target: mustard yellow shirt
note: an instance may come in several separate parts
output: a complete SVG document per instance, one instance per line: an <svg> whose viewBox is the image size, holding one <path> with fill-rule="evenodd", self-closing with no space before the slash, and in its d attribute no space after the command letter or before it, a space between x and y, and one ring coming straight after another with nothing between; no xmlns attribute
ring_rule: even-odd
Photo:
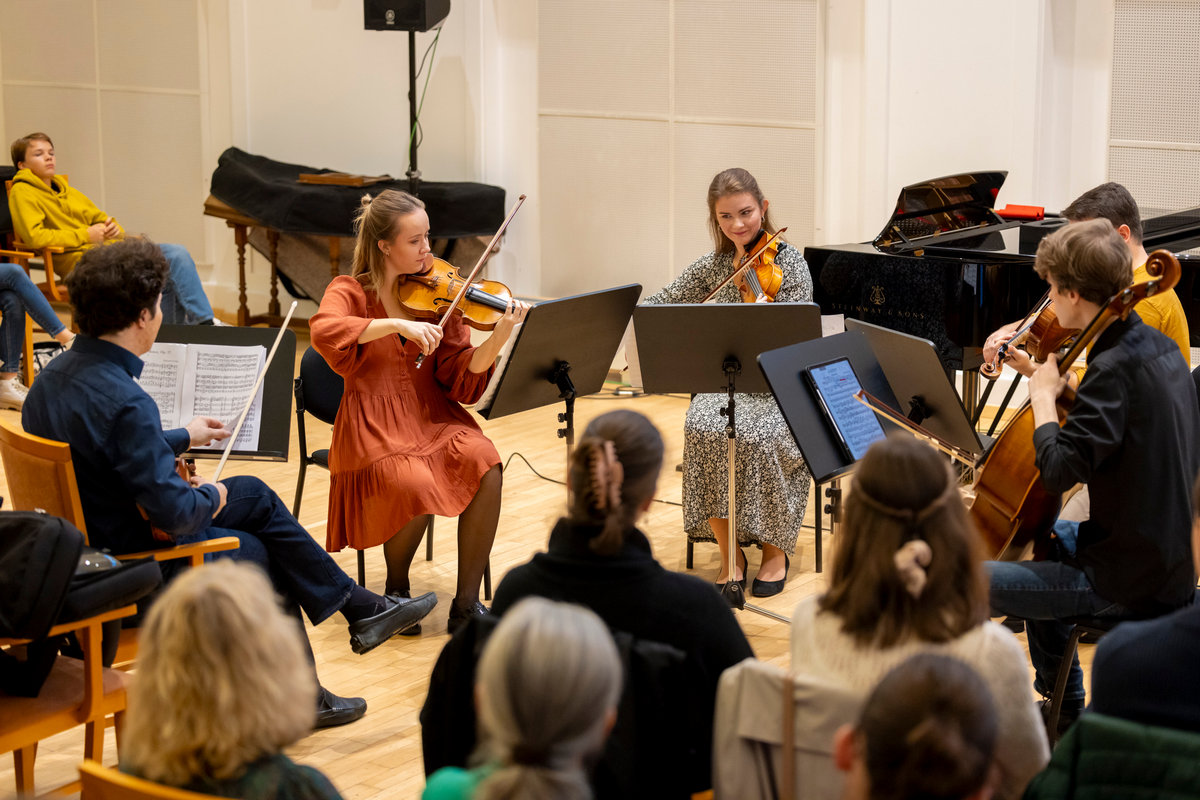
<svg viewBox="0 0 1200 800"><path fill-rule="evenodd" d="M1173 340L1179 348L1186 363L1190 366L1190 339L1188 325L1182 305L1175 291L1172 289L1143 299L1136 305L1135 310L1145 324L1160 331ZM1133 282L1137 283L1149 280L1150 276L1144 263L1133 270ZM1078 380L1082 380L1086 367L1081 365L1073 369Z"/></svg>

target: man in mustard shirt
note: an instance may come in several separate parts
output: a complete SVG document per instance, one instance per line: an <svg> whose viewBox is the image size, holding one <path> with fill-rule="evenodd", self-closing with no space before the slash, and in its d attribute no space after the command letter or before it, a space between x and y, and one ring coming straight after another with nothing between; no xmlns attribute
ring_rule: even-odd
<svg viewBox="0 0 1200 800"><path fill-rule="evenodd" d="M14 141L11 147L12 162L18 171L13 178L8 201L17 237L35 250L51 246L63 247L65 251L54 259L55 272L64 278L86 250L106 241L124 237L124 230L113 218L100 209L82 192L69 185L65 177L56 174L54 145L46 133L30 133ZM168 262L170 272L162 303L164 322L178 324L214 324L213 310L205 294L192 257L182 245L164 244L159 246Z"/></svg>
<svg viewBox="0 0 1200 800"><path fill-rule="evenodd" d="M1070 223L1100 218L1108 219L1118 231L1130 252L1134 284L1149 279L1145 265L1149 257L1142 243L1143 229L1137 204L1126 188L1114 182L1108 182L1085 192L1063 210L1062 214ZM1177 344L1186 362L1190 364L1190 341L1186 316L1176 293L1173 289L1148 298L1138 304L1137 312L1147 326L1161 331ZM991 334L985 342L983 357L986 362L994 361L999 347L1010 339L1021 323L1016 322L1005 326ZM1029 377L1036 367L1023 352L1010 350L1006 362L1024 376ZM1082 367L1071 373L1071 388L1077 387L1083 373Z"/></svg>

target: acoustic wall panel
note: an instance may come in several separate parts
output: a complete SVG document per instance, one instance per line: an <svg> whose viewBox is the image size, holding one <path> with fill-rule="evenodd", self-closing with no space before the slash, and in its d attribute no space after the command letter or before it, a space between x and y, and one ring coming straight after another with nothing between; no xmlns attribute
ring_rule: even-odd
<svg viewBox="0 0 1200 800"><path fill-rule="evenodd" d="M184 244L197 258L204 245L202 207L206 194L199 137L200 123L200 104L197 96L113 91L101 91L102 155L106 170L106 200L109 212L117 216L130 233L145 233L157 241Z"/></svg>
<svg viewBox="0 0 1200 800"><path fill-rule="evenodd" d="M717 172L730 167L743 167L753 174L769 204L770 219L779 227L787 227L786 239L800 248L811 243L814 217L813 194L815 162L814 131L801 129L681 124L674 126L674 165L673 196L676 200L674 237L675 267L671 277L696 258L709 251L713 245L707 222L706 192L712 178Z"/></svg>
<svg viewBox="0 0 1200 800"><path fill-rule="evenodd" d="M657 114L666 113L668 101L668 37L667 22L668 2L664 0L555 0L538 4L539 105L543 109L583 110L592 113Z"/></svg>
<svg viewBox="0 0 1200 800"><path fill-rule="evenodd" d="M813 0L749 0L733 3L723 0L677 0L675 15L675 113L682 116L701 116L813 123L816 112L817 3Z"/></svg>
<svg viewBox="0 0 1200 800"><path fill-rule="evenodd" d="M96 55L93 22L93 0L56 0L52 3L41 0L0 0L0 61L4 81L33 81L67 83L89 83L96 81Z"/></svg>
<svg viewBox="0 0 1200 800"><path fill-rule="evenodd" d="M821 6L819 0L747 0L736 5L720 0L644 0L640 3L559 0L539 2L539 150L544 295L556 297L634 280L655 291L712 246L707 229L705 193L714 173L731 166L743 166L756 175L772 205L774 218L789 226L788 239L799 245L811 240L815 219ZM553 261L565 246L573 256L570 264Z"/></svg>
<svg viewBox="0 0 1200 800"><path fill-rule="evenodd" d="M630 283L661 285L668 270L667 189L668 165L661 155L667 148L668 124L650 121L560 117L547 116L540 119L540 210L542 237L542 295L558 297Z"/></svg>
<svg viewBox="0 0 1200 800"><path fill-rule="evenodd" d="M14 139L36 131L47 133L55 143L57 169L68 175L71 184L87 188L86 193L98 204L103 202L102 183L103 173L98 139L95 134L99 124L99 107L97 93L91 89L52 86L5 85L4 89L5 155L7 159L8 146Z"/></svg>
<svg viewBox="0 0 1200 800"><path fill-rule="evenodd" d="M196 0L103 0L103 11L97 21L100 79L104 84L190 91L199 91L199 47ZM145 35L148 30L154 31L153 35Z"/></svg>
<svg viewBox="0 0 1200 800"><path fill-rule="evenodd" d="M1200 206L1200 78L1200 54L1196 46L1200 38L1200 0L1116 0L1110 115L1108 178L1128 186L1146 216Z"/></svg>

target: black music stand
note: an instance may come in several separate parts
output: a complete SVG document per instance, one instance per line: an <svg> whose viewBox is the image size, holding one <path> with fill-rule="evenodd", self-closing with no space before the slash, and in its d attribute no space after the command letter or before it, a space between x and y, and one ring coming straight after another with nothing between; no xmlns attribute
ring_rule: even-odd
<svg viewBox="0 0 1200 800"><path fill-rule="evenodd" d="M530 309L517 335L500 375L496 377L495 392L475 411L488 420L563 401L566 409L557 418L566 426L557 430L558 438L566 438L568 466L574 443L574 402L577 396L585 396L600 391L611 367L626 326L642 289L640 285L633 284L540 303Z"/></svg>
<svg viewBox="0 0 1200 800"><path fill-rule="evenodd" d="M729 400L721 413L726 417L728 476L729 579L722 592L732 607L749 610L786 622L789 618L746 603L741 587L733 578L736 565L736 393L766 392L769 387L761 374L747 367L760 352L783 345L821 337L820 309L813 303L765 303L757 304L642 305L633 310L634 329L645 392L704 393L726 391Z"/></svg>
<svg viewBox="0 0 1200 800"><path fill-rule="evenodd" d="M841 479L853 470L855 462L845 454L803 375L806 368L840 358L847 358L854 368L863 389L895 408L896 401L882 368L864 334L860 332L847 332L762 353L758 358L758 363L817 485L832 483L825 493L831 503L824 509L831 515L831 533L840 519ZM818 573L822 568L820 504L818 500L815 548ZM880 419L885 433L897 429L896 425L885 419Z"/></svg>
<svg viewBox="0 0 1200 800"><path fill-rule="evenodd" d="M976 457L983 454L983 446L958 394L943 368L936 346L928 340L855 319L846 319L846 331L860 331L865 335L883 370L887 381L901 405L892 406L911 421L923 427L944 441Z"/></svg>

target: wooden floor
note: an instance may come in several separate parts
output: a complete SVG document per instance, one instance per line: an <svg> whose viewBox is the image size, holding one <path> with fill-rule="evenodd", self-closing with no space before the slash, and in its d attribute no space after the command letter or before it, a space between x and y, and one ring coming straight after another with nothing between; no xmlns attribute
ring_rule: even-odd
<svg viewBox="0 0 1200 800"><path fill-rule="evenodd" d="M422 548L411 572L414 591L436 590L440 601L418 638L396 637L363 657L352 654L346 627L339 614L309 631L322 684L337 694L365 696L369 707L365 719L348 726L315 732L289 749L290 757L324 771L346 799L417 797L424 784L418 716L434 661L447 640L446 617L456 582L455 520L436 519L433 561L425 562ZM543 549L552 524L565 509L566 489L535 474L561 481L565 473L566 446L556 435L560 407L548 407L481 424L506 462L502 511L490 565L497 581L509 570ZM576 425L578 433L596 415L615 408L632 408L650 417L664 434L668 450L657 498L641 525L651 540L656 558L669 569L685 571L685 539L682 529L680 473L672 467L681 461L686 398L669 396L618 397L608 390L576 402ZM815 572L812 514L817 498L812 498L784 593L753 602L787 617L802 598L821 591L825 578ZM82 751L82 728L42 742L37 759L37 786L44 790L71 780ZM746 610L736 614L758 658L786 667L788 663L788 624ZM290 506L297 481L296 436L293 424L291 458L287 463L229 462L225 475L253 474L267 481ZM328 478L324 470L310 469L299 520L318 541L324 544ZM714 545L697 545L693 574L711 581L718 572L718 555ZM367 551L367 586L381 592L385 576L381 553ZM327 446L330 428L310 419L308 427L309 447ZM14 787L11 757L0 762L0 798ZM349 575L356 575L355 551L346 550L333 556ZM103 759L108 765L117 762L111 730ZM758 551L749 550L751 579L758 563ZM1 418L20 424L17 412L0 411ZM1085 673L1090 666L1091 647L1082 647ZM826 569L829 564L831 540L825 533ZM302 333L296 363L308 342Z"/></svg>

